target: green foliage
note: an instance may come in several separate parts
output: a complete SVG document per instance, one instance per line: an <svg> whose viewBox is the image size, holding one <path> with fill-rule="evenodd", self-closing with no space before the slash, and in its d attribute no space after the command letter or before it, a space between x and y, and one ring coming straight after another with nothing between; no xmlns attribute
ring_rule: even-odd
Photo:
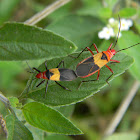
<svg viewBox="0 0 140 140"><path fill-rule="evenodd" d="M10 18L11 14L17 5L20 1L21 0L9 0L11 1L7 0L1 0L0 3L0 25L4 22Z"/></svg>
<svg viewBox="0 0 140 140"><path fill-rule="evenodd" d="M112 134L114 135L109 136L103 140L138 140L139 138L139 136L137 134L133 133L115 133L117 134Z"/></svg>
<svg viewBox="0 0 140 140"><path fill-rule="evenodd" d="M112 10L109 8L102 8L99 13L99 16L102 18L110 18L112 14Z"/></svg>
<svg viewBox="0 0 140 140"><path fill-rule="evenodd" d="M33 140L32 134L31 133L23 124L23 123L18 120L17 117L11 114L7 116L6 119L6 127L8 131L8 140L16 140L20 139L25 140Z"/></svg>
<svg viewBox="0 0 140 140"><path fill-rule="evenodd" d="M82 0L84 5L84 6L80 8L77 12L78 14L83 15L88 15L97 16L98 18L99 14L98 14L102 8L102 4L101 3L99 0L91 0L93 1L89 0L91 1L85 0L87 1L83 0Z"/></svg>
<svg viewBox="0 0 140 140"><path fill-rule="evenodd" d="M25 25L20 23L6 23L0 30L0 59L3 60L27 60L39 59L44 58L48 59L56 57L65 56L73 52L76 48L76 46L71 42L62 37L57 35L52 32L43 30L39 28L32 26Z"/></svg>
<svg viewBox="0 0 140 140"><path fill-rule="evenodd" d="M91 45L93 41L92 41L95 36L97 35L97 31L102 28L104 24L97 18L95 17L90 16L86 16L70 15L71 16L67 16L56 21L49 25L46 29L48 29L56 33L61 35L75 43L78 47L78 49L77 51L81 50L81 48ZM73 21L75 22L70 22ZM96 26L95 24L96 22Z"/></svg>
<svg viewBox="0 0 140 140"><path fill-rule="evenodd" d="M46 140L57 140L55 139L60 140L71 140L73 139L67 136L61 135L49 135Z"/></svg>
<svg viewBox="0 0 140 140"><path fill-rule="evenodd" d="M38 69L44 72L45 68L44 61L47 60L49 70L56 67L61 60L65 60L65 68L76 69L77 64L85 58L91 56L90 52L86 52L77 59L75 59L67 56L70 54L75 56L84 48L91 45L92 43L96 43L100 50L107 50L110 43L115 42L115 39L103 40L98 38L98 32L104 27L110 17L118 17L118 13L121 18L132 18L134 23L132 28L129 28L135 32L128 31L122 32L122 37L118 39L118 43L115 49L118 50L117 46L121 49L128 47L139 42L140 42L139 32L140 33L139 19L140 15L139 5L137 1L131 1L107 0L103 1L95 0L79 0L75 1L72 1L54 12L37 24L37 27L31 26L20 23L5 23L0 29L0 58L3 62L0 63L0 90L4 91L6 97L13 95L9 99L10 108L12 108L17 116L11 114L6 117L6 124L8 131L8 139L12 139L17 140L21 139L50 140L56 139L67 140L72 139L62 135L49 134L48 132L63 134L75 135L82 134L81 130L84 132L84 135L80 135L73 138L76 139L92 140L101 138L101 133L106 127L107 121L113 116L111 116L118 107L121 101L131 88L134 79L140 80L139 68L140 70L139 61L140 60L139 53L139 45L125 51L129 56L123 53L116 54L113 58L122 62L118 64L108 64L114 72L114 76L109 81L113 80L110 87L106 84L106 80L112 73L105 67L102 68L100 74L99 81L83 83L79 89L78 88L82 80L92 80L97 78L97 73L85 79L79 78L73 81L67 82L59 82L64 86L72 90L72 91L66 91L59 86L53 81L49 81L49 85L46 98L44 98L46 83L42 84L40 87L36 88L36 86L42 79L37 79L30 83L35 77L34 73L30 78L25 89L26 80L29 75L24 70L26 66L25 65L24 60L30 60L28 62L31 67L36 67L41 64ZM9 19L12 21L25 21L32 15L37 12L46 7L46 4L52 3L52 0L21 1L17 0L0 0L0 24ZM130 111L119 126L117 131L133 131L138 132L139 128L139 118L138 120L140 103L139 94L137 94ZM129 133L130 134L116 134L105 139L108 139L138 139L138 135ZM0 111L5 117L9 112L9 105L5 107L0 101ZM130 69L130 71L134 78L126 72L126 73L116 79L115 77L121 74L132 65L133 61L131 57L135 57L135 62ZM83 104L82 107L77 109L75 103L85 101L77 105ZM19 96L21 91L25 88L19 100L15 96ZM74 111L72 122L67 119L72 115L73 111ZM23 124L25 118L27 120L26 127ZM82 129L80 130L74 125L75 124ZM0 139L4 139L3 138L0 132ZM38 27L43 27L47 30L44 30ZM100 94L94 94L100 90ZM76 50L78 53L72 53ZM30 102L34 100L38 102ZM21 104L25 104L23 108ZM93 95L93 97L87 98Z"/></svg>
<svg viewBox="0 0 140 140"><path fill-rule="evenodd" d="M71 123L71 122L58 112L52 108L49 107L40 103L34 102L33 102L26 104L23 108L23 113L25 118L27 122L34 126L47 131L50 132L60 134L69 134L73 135L78 134L82 134L82 132Z"/></svg>
<svg viewBox="0 0 140 140"><path fill-rule="evenodd" d="M119 11L120 18L121 17L123 17L128 18L135 15L137 12L138 11L134 8L123 8L123 9Z"/></svg>
<svg viewBox="0 0 140 140"><path fill-rule="evenodd" d="M28 83L22 96L30 98L36 101L42 102L48 105L54 106L58 106L72 104L81 101L94 94L106 85L106 80L111 74L111 72L105 67L101 69L100 76L100 80L98 81L86 83L83 83L81 87L78 89L80 82L81 81L85 80L81 78L76 79L75 81L61 82L59 83L66 87L72 90L72 92L64 90L64 89L54 83L53 81L49 83L47 94L45 99L44 97L45 93L45 88L46 84L45 83L40 86L41 87L36 88L36 85L42 80L37 79L33 81L31 80L35 77L35 74L34 73L28 82ZM112 78L117 76L124 72L133 62L133 59L130 57L122 53L119 53L112 59L119 60L121 63L113 65L108 64L114 72L114 76ZM65 65L66 68L76 69L77 64L85 58L86 58L91 55L89 52L85 52L80 58L76 59L69 57L54 59L47 61L48 62L48 66L53 66L50 68L55 68L57 65L61 60L65 60L66 64ZM40 65L38 69L41 71L44 71L45 69L45 65L44 63ZM89 77L90 78L86 78L86 80L89 80L96 79L97 75L95 73L94 75ZM79 54L75 54L76 57Z"/></svg>
<svg viewBox="0 0 140 140"><path fill-rule="evenodd" d="M75 106L76 105L69 105L69 106L55 107L54 108L64 115L66 117L67 117L71 116L74 110Z"/></svg>
<svg viewBox="0 0 140 140"><path fill-rule="evenodd" d="M17 107L17 104L19 104L19 102L18 98L14 97L9 97L9 101L11 106L13 107Z"/></svg>
<svg viewBox="0 0 140 140"><path fill-rule="evenodd" d="M133 65L130 69L131 74L137 79L140 80L140 72L139 74L140 67L139 63L140 57L139 53L140 51L140 44L132 48L125 50L123 51L130 55L135 59L135 63ZM119 39L118 44L121 50L122 49L129 47L129 46L134 45L134 41L136 44L140 42L140 36L133 33L134 32L129 31L127 32L123 32L122 37Z"/></svg>

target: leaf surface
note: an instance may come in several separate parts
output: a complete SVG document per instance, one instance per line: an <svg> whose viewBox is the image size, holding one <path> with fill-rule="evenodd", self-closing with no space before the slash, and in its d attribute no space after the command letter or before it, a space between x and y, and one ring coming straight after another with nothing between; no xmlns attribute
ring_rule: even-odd
<svg viewBox="0 0 140 140"><path fill-rule="evenodd" d="M133 65L130 69L131 74L138 80L140 81L140 74L139 69L140 71L140 64L139 66L140 62L140 52L139 54L140 50L140 44L139 45L132 47L134 48L129 48L129 49L122 51L124 52L131 56L135 59L135 63ZM139 43L140 43L140 37L139 35L137 35L130 31L126 31L128 32L124 32L123 31L122 36L118 41L119 48L122 49L129 47L132 45Z"/></svg>
<svg viewBox="0 0 140 140"><path fill-rule="evenodd" d="M104 25L98 18L90 16L85 16L71 15L60 19L54 22L48 26L47 27L46 29L48 29L60 35L61 35L75 43L78 47L78 48L77 52L79 49L81 52L81 48L84 48L92 44L93 43L92 39L93 41L97 35L97 32L102 29L102 28ZM96 40L100 40L98 39L96 38Z"/></svg>
<svg viewBox="0 0 140 140"><path fill-rule="evenodd" d="M138 140L139 138L139 136L137 134L133 133L117 133L115 134L114 134L105 138L104 140Z"/></svg>
<svg viewBox="0 0 140 140"><path fill-rule="evenodd" d="M47 30L43 30L43 29L32 26L27 25L20 23L6 23L0 29L0 60L10 60L8 61L15 60L31 60L40 59L44 58L49 59L62 56L66 56L76 50L77 47L71 42L60 36L54 33Z"/></svg>
<svg viewBox="0 0 140 140"><path fill-rule="evenodd" d="M23 107L23 113L25 118L27 122L36 127L46 131L48 132L60 134L74 135L75 134L82 134L82 132L75 126L66 118L61 114L57 111L52 108L49 107L40 103L36 102L32 102L27 104Z"/></svg>
<svg viewBox="0 0 140 140"><path fill-rule="evenodd" d="M106 85L107 85L106 80L111 74L111 72L105 67L103 67L100 72L100 76L98 81L90 82L83 83L79 89L78 88L80 84L81 81L86 80L92 80L97 78L97 73L89 77L85 78L80 78L80 77L73 81L64 81L58 82L62 85L68 88L73 91L67 91L63 89L63 88L59 86L53 81L49 81L48 92L47 90L46 98L44 98L45 94L45 88L46 84L45 83L41 85L37 89L36 85L41 82L41 79L37 79L33 81L32 80L35 76L35 74L32 75L30 80L28 81L27 86L22 95L21 98L25 98L27 97L33 99L33 100L41 102L51 106L60 106L64 105L73 104L77 102L79 102L91 96L97 92L101 89ZM111 80L115 77L121 74L132 65L133 61L133 59L129 56L123 53L117 53L113 58L113 59L118 60L122 63L112 64L108 64L110 67L114 72L114 74L110 80ZM77 59L69 57L62 58L49 60L47 64L49 68L55 68L60 61L64 59L65 65L65 67L68 68L75 70L78 63L84 59L92 55L88 52L85 52ZM40 65L38 69L42 71L46 70L45 69L45 65L44 63ZM74 55L77 56L77 54Z"/></svg>
<svg viewBox="0 0 140 140"><path fill-rule="evenodd" d="M7 116L6 119L6 127L8 131L8 140L20 140L18 139L27 140L33 140L32 134L31 133L23 124L23 123L18 120L16 116L15 118L15 116L11 114Z"/></svg>

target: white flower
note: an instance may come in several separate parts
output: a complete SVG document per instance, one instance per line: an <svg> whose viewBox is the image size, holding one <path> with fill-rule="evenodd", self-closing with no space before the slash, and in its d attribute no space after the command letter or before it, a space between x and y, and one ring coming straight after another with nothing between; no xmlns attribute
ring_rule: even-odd
<svg viewBox="0 0 140 140"><path fill-rule="evenodd" d="M107 40L111 38L110 37L114 36L114 33L113 28L104 27L103 30L98 33L98 37L101 39L103 39L103 38Z"/></svg>
<svg viewBox="0 0 140 140"><path fill-rule="evenodd" d="M107 27L105 27L98 33L98 37L101 39L105 39L107 40L111 38L109 37L114 37L116 36L117 38L118 34L120 25L121 22L121 26L120 30L122 31L125 30L129 30L129 28L133 25L133 21L129 19L121 19L120 22L117 20L113 18L110 18L108 21ZM122 36L121 31L119 34L119 38Z"/></svg>
<svg viewBox="0 0 140 140"><path fill-rule="evenodd" d="M114 18L110 18L109 21L110 25L111 24L115 22L115 19Z"/></svg>
<svg viewBox="0 0 140 140"><path fill-rule="evenodd" d="M124 19L121 19L121 31L125 30L129 30L129 28L133 25L133 21L129 19L128 20Z"/></svg>

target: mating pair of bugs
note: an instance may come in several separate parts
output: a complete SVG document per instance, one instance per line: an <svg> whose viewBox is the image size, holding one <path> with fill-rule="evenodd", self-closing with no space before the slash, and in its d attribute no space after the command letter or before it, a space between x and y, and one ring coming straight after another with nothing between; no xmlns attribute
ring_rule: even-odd
<svg viewBox="0 0 140 140"><path fill-rule="evenodd" d="M85 78L90 76L97 72L98 72L97 79L95 80L99 80L100 70L104 65L110 70L112 74L106 79L106 81L109 85L108 80L110 79L114 72L113 71L107 64L110 60L111 61L116 63L120 63L120 61L111 59L116 53L127 49L135 46L139 44L140 44L140 43L138 43L129 47L116 51L114 48L117 42L118 38L117 39L115 44L113 48L112 45L112 43L106 51L99 52L97 46L94 44L93 43L90 47L86 47L77 57L77 58L87 49L93 55L85 59L79 63L78 64L75 71L70 69L63 68L59 68L59 67L63 62L63 67L64 65L64 61L61 61L56 68L50 69L47 68L47 63L45 63L46 71L42 72L39 70L35 68L32 68L38 72L38 73L36 76L36 78L40 79L44 79L35 87L38 87L47 80L46 90L45 95L45 97L47 92L48 86L49 79L50 80L52 80L56 82L56 84L57 84L66 90L67 90L71 91L67 88L58 83L57 81L70 81L74 80L78 77ZM97 54L94 55L94 54L90 48L92 46L94 46L95 50L96 50ZM96 81L94 80L90 80L86 81L82 81L81 83L83 82Z"/></svg>

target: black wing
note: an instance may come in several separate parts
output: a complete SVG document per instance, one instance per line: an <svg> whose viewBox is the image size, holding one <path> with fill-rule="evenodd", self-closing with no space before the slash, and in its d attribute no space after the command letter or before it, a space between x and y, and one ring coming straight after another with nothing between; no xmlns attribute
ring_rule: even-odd
<svg viewBox="0 0 140 140"><path fill-rule="evenodd" d="M86 76L92 73L97 71L98 69L99 71L99 66L94 63L94 58L93 57L89 57L85 59L85 62L83 59L82 63L77 66L76 71L77 76L81 77Z"/></svg>
<svg viewBox="0 0 140 140"><path fill-rule="evenodd" d="M58 69L60 73L60 81L71 81L77 78L77 77L76 73L72 70L70 69L60 68Z"/></svg>

